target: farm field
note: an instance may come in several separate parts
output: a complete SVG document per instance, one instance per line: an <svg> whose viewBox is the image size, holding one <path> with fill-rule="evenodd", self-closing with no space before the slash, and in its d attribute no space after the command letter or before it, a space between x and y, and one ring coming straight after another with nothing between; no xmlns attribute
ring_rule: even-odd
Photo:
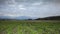
<svg viewBox="0 0 60 34"><path fill-rule="evenodd" d="M1 19L0 24L0 34L60 34L60 21L49 21L49 20L47 21L45 20L46 21L42 20L44 21L38 20L39 21L35 20L31 20L33 21L29 20L31 21L27 20L8 20L2 21Z"/></svg>

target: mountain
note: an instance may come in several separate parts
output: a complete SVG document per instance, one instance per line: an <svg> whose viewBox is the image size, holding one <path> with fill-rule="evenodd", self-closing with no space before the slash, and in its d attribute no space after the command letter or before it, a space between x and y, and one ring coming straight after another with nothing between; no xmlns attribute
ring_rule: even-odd
<svg viewBox="0 0 60 34"><path fill-rule="evenodd" d="M31 19L31 17L27 16L18 16L20 17L16 17L16 19L22 19L20 20L27 19Z"/></svg>
<svg viewBox="0 0 60 34"><path fill-rule="evenodd" d="M51 17L40 18L34 19L37 20L60 20L60 16L49 16Z"/></svg>
<svg viewBox="0 0 60 34"><path fill-rule="evenodd" d="M28 20L32 19L35 20L33 19L38 20L60 20L60 16L51 16L43 18L39 18L27 16L20 16L16 17L6 16L0 16L0 19L14 19L21 20L30 19Z"/></svg>
<svg viewBox="0 0 60 34"><path fill-rule="evenodd" d="M0 16L0 19L10 19L10 17L8 16Z"/></svg>
<svg viewBox="0 0 60 34"><path fill-rule="evenodd" d="M16 17L4 16L0 16L0 19L17 19L21 20L28 19L32 19L32 17L26 16L20 16Z"/></svg>

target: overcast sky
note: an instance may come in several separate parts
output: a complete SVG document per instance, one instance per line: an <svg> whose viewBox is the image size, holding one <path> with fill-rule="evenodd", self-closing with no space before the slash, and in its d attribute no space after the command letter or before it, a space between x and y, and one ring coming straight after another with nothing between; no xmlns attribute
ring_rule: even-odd
<svg viewBox="0 0 60 34"><path fill-rule="evenodd" d="M0 16L9 16L13 17L20 16L25 16L38 17L43 17L54 16L58 16L59 15L60 17L60 0L0 0Z"/></svg>

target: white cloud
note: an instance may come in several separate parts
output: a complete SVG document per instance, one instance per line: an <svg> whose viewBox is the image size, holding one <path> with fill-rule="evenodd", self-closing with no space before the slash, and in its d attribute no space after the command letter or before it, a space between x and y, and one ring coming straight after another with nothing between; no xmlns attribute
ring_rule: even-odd
<svg viewBox="0 0 60 34"><path fill-rule="evenodd" d="M23 5L18 5L17 9L18 8L20 10L26 10L25 6Z"/></svg>
<svg viewBox="0 0 60 34"><path fill-rule="evenodd" d="M32 3L32 5L40 5L44 3L42 2L35 2L37 3Z"/></svg>
<svg viewBox="0 0 60 34"><path fill-rule="evenodd" d="M19 7L20 10L25 10L27 9L23 7Z"/></svg>

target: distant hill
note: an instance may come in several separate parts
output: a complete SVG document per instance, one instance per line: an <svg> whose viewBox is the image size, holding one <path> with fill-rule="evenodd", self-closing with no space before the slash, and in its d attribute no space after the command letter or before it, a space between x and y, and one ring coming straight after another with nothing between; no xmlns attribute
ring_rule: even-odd
<svg viewBox="0 0 60 34"><path fill-rule="evenodd" d="M0 19L15 19L20 20L29 19L33 19L31 17L27 16L20 16L16 17L4 16L0 16Z"/></svg>
<svg viewBox="0 0 60 34"><path fill-rule="evenodd" d="M27 16L23 16L13 17L13 18L9 16L0 16L0 19L7 20L60 20L60 16L52 16L43 18L39 18Z"/></svg>
<svg viewBox="0 0 60 34"><path fill-rule="evenodd" d="M14 18L17 19L22 20L27 19L31 19L31 17L27 16L21 16Z"/></svg>
<svg viewBox="0 0 60 34"><path fill-rule="evenodd" d="M11 19L11 17L7 16L0 16L0 19Z"/></svg>
<svg viewBox="0 0 60 34"><path fill-rule="evenodd" d="M40 18L34 19L37 20L60 20L60 16L49 16L51 17Z"/></svg>

